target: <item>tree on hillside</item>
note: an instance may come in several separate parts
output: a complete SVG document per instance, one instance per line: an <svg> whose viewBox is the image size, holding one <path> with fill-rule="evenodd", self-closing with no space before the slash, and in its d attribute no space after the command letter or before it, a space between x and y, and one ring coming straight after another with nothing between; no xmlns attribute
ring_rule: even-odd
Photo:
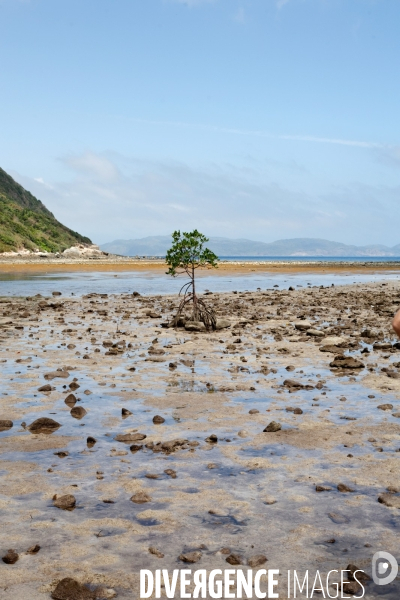
<svg viewBox="0 0 400 600"><path fill-rule="evenodd" d="M207 307L204 301L197 296L195 284L195 273L198 268L217 268L218 257L210 250L203 245L210 240L195 229L191 233L176 231L172 234L173 243L166 255L166 262L169 267L167 274L175 276L185 273L189 276L189 281L183 285L180 290L179 295L183 294L183 298L179 305L178 310L171 324L176 327L185 307L191 306L192 311L191 320L197 322L203 322L207 329L215 329L216 325L216 318L213 309Z"/></svg>

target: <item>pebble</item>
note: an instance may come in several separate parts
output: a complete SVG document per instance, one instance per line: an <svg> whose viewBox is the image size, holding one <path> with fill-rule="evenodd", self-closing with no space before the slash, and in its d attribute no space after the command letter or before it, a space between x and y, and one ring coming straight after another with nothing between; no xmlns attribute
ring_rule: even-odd
<svg viewBox="0 0 400 600"><path fill-rule="evenodd" d="M5 564L10 564L8 565L14 564L18 561L19 557L18 553L14 550L13 549L9 549L6 554L2 557L2 559Z"/></svg>

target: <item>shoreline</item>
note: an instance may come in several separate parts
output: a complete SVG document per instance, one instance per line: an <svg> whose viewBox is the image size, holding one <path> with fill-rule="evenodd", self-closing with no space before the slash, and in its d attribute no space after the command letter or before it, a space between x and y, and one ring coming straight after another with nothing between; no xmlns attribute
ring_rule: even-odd
<svg viewBox="0 0 400 600"><path fill-rule="evenodd" d="M244 259L239 261L225 261L221 260L217 269L202 269L198 270L198 275L240 274L255 272L280 272L284 273L305 272L324 273L322 272L377 273L381 272L390 273L400 272L400 262L388 261L376 262L367 260L363 262L355 261L336 261L328 262L320 260L298 261L248 261ZM163 260L157 259L108 258L96 259L65 259L21 258L0 257L0 274L14 272L22 273L43 272L92 271L98 272L105 271L135 271L140 272L147 271L164 273L167 266Z"/></svg>

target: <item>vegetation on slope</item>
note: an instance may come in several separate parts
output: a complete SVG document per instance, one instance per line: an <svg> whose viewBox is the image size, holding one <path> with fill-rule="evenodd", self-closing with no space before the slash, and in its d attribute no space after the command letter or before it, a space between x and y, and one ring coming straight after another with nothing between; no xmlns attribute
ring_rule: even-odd
<svg viewBox="0 0 400 600"><path fill-rule="evenodd" d="M91 243L90 239L75 232L58 222L50 211L45 207L43 203L27 191L0 167L0 252L14 251L23 249L53 252L60 252L78 243Z"/></svg>

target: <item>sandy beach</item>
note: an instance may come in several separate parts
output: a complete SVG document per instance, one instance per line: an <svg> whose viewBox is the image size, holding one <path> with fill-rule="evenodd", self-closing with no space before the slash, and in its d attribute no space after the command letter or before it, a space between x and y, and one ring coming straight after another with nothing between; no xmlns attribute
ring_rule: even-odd
<svg viewBox="0 0 400 600"><path fill-rule="evenodd" d="M208 294L205 299L216 308L221 328L213 333L166 327L178 303L177 296L88 295L79 300L62 296L4 299L0 302L0 358L2 373L0 453L2 530L0 549L3 557L11 549L19 556L13 566L0 561L0 599L49 599L61 579L69 577L90 587L90 598L139 598L139 569L167 568L264 568L330 571L353 564L370 574L371 556L379 549L399 554L400 502L398 475L400 443L400 351L389 325L400 302L400 288L396 282L317 289ZM379 589L367 580L368 598L379 598ZM398 598L396 582L386 588L387 598ZM283 598L286 584L284 577L278 585ZM40 418L53 419L47 430Z"/></svg>

